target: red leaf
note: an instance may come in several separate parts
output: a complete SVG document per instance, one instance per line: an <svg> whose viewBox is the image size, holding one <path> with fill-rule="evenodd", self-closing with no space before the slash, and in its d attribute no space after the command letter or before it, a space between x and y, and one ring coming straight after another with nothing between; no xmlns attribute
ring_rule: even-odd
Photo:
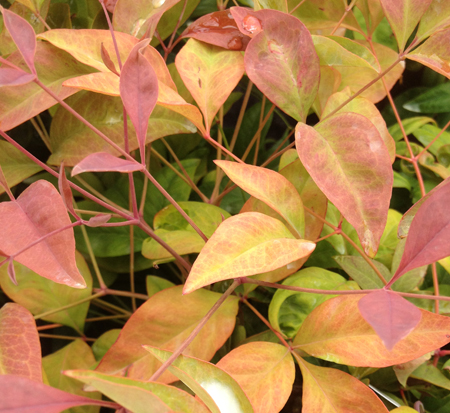
<svg viewBox="0 0 450 413"><path fill-rule="evenodd" d="M85 172L105 172L112 171L126 173L142 170L144 167L140 163L119 158L111 154L103 152L99 152L87 156L76 165L73 167L71 175L73 176Z"/></svg>
<svg viewBox="0 0 450 413"><path fill-rule="evenodd" d="M0 6L0 10L2 11L4 24L6 27L13 40L23 57L27 65L33 74L36 75L36 70L34 66L34 58L36 50L36 40L35 33L31 25L26 20L14 13Z"/></svg>
<svg viewBox="0 0 450 413"><path fill-rule="evenodd" d="M27 378L13 375L0 375L0 387L2 390L1 411L14 413L57 413L75 406L88 405L92 405L103 406L117 409L119 406L115 403L105 401L97 400L71 394L31 380Z"/></svg>
<svg viewBox="0 0 450 413"><path fill-rule="evenodd" d="M64 162L62 162L60 168L58 182L58 188L61 195L64 203L67 209L74 217L78 219L78 216L75 211L73 207L73 203L72 192L68 181L65 172L64 166Z"/></svg>
<svg viewBox="0 0 450 413"><path fill-rule="evenodd" d="M26 84L32 82L36 77L36 75L28 73L24 71L11 68L2 68L0 71L0 86L13 86Z"/></svg>
<svg viewBox="0 0 450 413"><path fill-rule="evenodd" d="M103 62L108 69L115 74L119 76L120 76L116 69L115 65L110 56L102 41L101 46L101 57Z"/></svg>
<svg viewBox="0 0 450 413"><path fill-rule="evenodd" d="M141 155L141 159L145 159L144 150L149 118L156 104L158 96L158 80L155 72L151 64L143 55L143 50L149 43L149 39L145 39L134 46L122 69L120 79L120 94L126 110L135 128L140 148Z"/></svg>
<svg viewBox="0 0 450 413"><path fill-rule="evenodd" d="M409 230L403 255L399 267L387 286L388 287L404 274L409 271L415 268L427 265L450 255L450 216L448 212L448 208L450 201L450 179L447 179L432 191L428 196L425 201L419 201L420 205L411 223ZM414 205L411 209L413 214L416 210Z"/></svg>
<svg viewBox="0 0 450 413"><path fill-rule="evenodd" d="M41 180L34 183L22 193L16 201L0 203L0 226L2 233L0 240L0 250L9 255L14 255L32 243L37 241L45 235L71 224L66 208L59 194L53 185L46 181ZM75 244L73 229L69 228L44 239L40 242L16 256L15 260L23 264L43 277L50 279L55 282L78 288L85 288L86 284L75 263Z"/></svg>
<svg viewBox="0 0 450 413"><path fill-rule="evenodd" d="M31 313L26 309L20 305L13 303L6 303L0 310L0 329L1 333L0 338L0 371L2 375L9 374L28 378L36 382L42 382L42 368L41 347L35 321Z"/></svg>
<svg viewBox="0 0 450 413"><path fill-rule="evenodd" d="M391 351L397 342L401 340L414 330L419 323L422 317L420 310L415 306L394 292L383 289L372 293L365 296L359 301L358 306L360 312L363 317L372 327L383 342L387 349Z"/></svg>
<svg viewBox="0 0 450 413"><path fill-rule="evenodd" d="M229 10L225 10L208 14L201 17L187 27L180 37L185 38L189 37L230 50L243 51L245 50L250 39L250 37L242 34Z"/></svg>

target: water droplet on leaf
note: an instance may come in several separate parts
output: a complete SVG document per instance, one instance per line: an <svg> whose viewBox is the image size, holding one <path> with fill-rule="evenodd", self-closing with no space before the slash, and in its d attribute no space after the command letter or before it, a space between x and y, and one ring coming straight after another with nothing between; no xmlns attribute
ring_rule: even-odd
<svg viewBox="0 0 450 413"><path fill-rule="evenodd" d="M249 32L253 34L255 34L259 33L262 29L261 21L257 18L253 16L249 15L247 15L243 20L243 28Z"/></svg>
<svg viewBox="0 0 450 413"><path fill-rule="evenodd" d="M228 43L227 45L229 50L241 50L243 45L242 41L240 37L233 37Z"/></svg>
<svg viewBox="0 0 450 413"><path fill-rule="evenodd" d="M158 8L162 6L162 4L163 6L166 0L152 0L152 3L153 7Z"/></svg>

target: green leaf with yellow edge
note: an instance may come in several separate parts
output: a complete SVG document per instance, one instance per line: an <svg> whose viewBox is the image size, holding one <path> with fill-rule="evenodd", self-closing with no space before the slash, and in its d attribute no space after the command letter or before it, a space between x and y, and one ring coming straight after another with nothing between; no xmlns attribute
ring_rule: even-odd
<svg viewBox="0 0 450 413"><path fill-rule="evenodd" d="M177 55L175 61L176 66L183 81L197 103L205 119L206 131L209 133L210 128L215 116L219 109L225 102L240 80L244 73L244 60L241 53L226 50L219 47L200 42L194 39L189 39L185 45Z"/></svg>
<svg viewBox="0 0 450 413"><path fill-rule="evenodd" d="M67 53L47 43L41 42L37 42L36 53L34 63L40 81L63 100L77 92L75 89L63 87L62 84L66 79L90 73L94 70L92 68L76 61ZM55 100L42 89L33 82L24 85L2 87L0 97L0 121L2 130L6 131L15 127L52 106L55 104ZM14 52L7 60L25 71L28 69L19 52Z"/></svg>
<svg viewBox="0 0 450 413"><path fill-rule="evenodd" d="M160 383L136 380L130 378L108 375L88 370L70 370L63 373L72 379L76 379L96 389L125 408L134 413L148 413L149 411L161 413L165 412L169 413L173 412L188 413L207 413L208 411L206 407L192 396L186 392L177 388Z"/></svg>
<svg viewBox="0 0 450 413"><path fill-rule="evenodd" d="M365 98L358 96L341 108L337 113L342 113L349 112L358 113L366 117L372 122L379 132L390 155L391 163L393 163L395 159L395 142L389 133L384 120L381 114L374 104ZM351 95L350 88L346 87L342 92L338 92L330 96L324 109L321 116L323 118L336 109L348 99Z"/></svg>
<svg viewBox="0 0 450 413"><path fill-rule="evenodd" d="M450 79L450 51L448 47L446 47L450 40L450 29L439 31L433 35L418 47L406 55L408 59L416 61L428 67L446 77Z"/></svg>
<svg viewBox="0 0 450 413"><path fill-rule="evenodd" d="M379 243L386 223L393 182L393 176L389 153L378 131L370 120L363 116L355 113L345 113L335 115L317 124L315 128L299 123L296 128L296 145L298 154L303 164L320 189L337 208L357 232L362 245L369 256L374 257L378 249Z"/></svg>
<svg viewBox="0 0 450 413"><path fill-rule="evenodd" d="M95 363L95 359L92 350L86 343L79 339L77 339L59 350L47 356L42 359L42 365L51 386L70 393L99 400L103 399L101 393L97 391L93 392L88 392L83 390L83 384L78 381L63 374L63 370L76 369L88 369ZM73 407L70 412L77 413L99 413L99 406L85 406L83 407Z"/></svg>
<svg viewBox="0 0 450 413"><path fill-rule="evenodd" d="M289 290L278 289L275 293L270 303L269 308L268 317L272 327L291 338L295 336L302 323L311 312L319 305L329 299L333 298L333 295L319 294L314 294ZM317 289L334 290L350 290L359 289L357 285L354 281L348 281L343 277L336 273L317 267L309 267L302 270L286 279L282 284L296 287Z"/></svg>
<svg viewBox="0 0 450 413"><path fill-rule="evenodd" d="M302 200L297 190L284 176L277 172L261 167L233 162L216 160L215 164L219 166L227 175L236 184L251 195L260 200L276 211L287 221L297 234L299 238L305 237L305 219Z"/></svg>
<svg viewBox="0 0 450 413"><path fill-rule="evenodd" d="M48 160L49 164L58 165L64 160L66 166L73 166L91 153L100 152L105 152L117 155L117 152L94 132L77 119L65 109L60 106L53 119L50 131L50 141L52 149L52 154ZM67 101L70 106L118 145L123 147L124 143L123 136L123 127L122 104L120 97L112 97L89 92L81 92ZM146 140L147 144L164 136L180 133L192 133L196 131L194 125L185 118L165 108L157 106L150 117ZM130 150L138 149L138 145L135 132L131 122L128 122L128 134L130 141Z"/></svg>
<svg viewBox="0 0 450 413"><path fill-rule="evenodd" d="M81 63L92 67L102 72L110 72L104 63L101 57L101 46L102 44L109 53L111 59L117 69L119 68L114 46L110 32L106 30L82 29L56 29L47 31L39 35L38 38L47 41L70 54ZM115 36L122 64L124 63L133 47L138 43L138 39L126 33L116 32Z"/></svg>
<svg viewBox="0 0 450 413"><path fill-rule="evenodd" d="M1 333L0 340L0 375L13 375L25 377L38 382L42 383L41 346L35 320L28 310L20 305L15 303L6 303L0 310L0 329Z"/></svg>
<svg viewBox="0 0 450 413"><path fill-rule="evenodd" d="M406 43L429 6L433 0L380 0L382 7L396 37L400 52L404 50Z"/></svg>
<svg viewBox="0 0 450 413"><path fill-rule="evenodd" d="M147 345L161 347L174 351L178 348L191 333L195 327L222 295L208 290L200 290L186 296L182 296L182 285L171 288L165 289L155 294L148 300L132 315L123 328L119 338L105 355L96 369L99 373L118 374L126 370L128 377L143 380L148 380L161 364L156 359L143 349L141 345ZM228 297L225 301L209 320L184 353L206 360L210 360L231 334L234 328L238 309L238 297ZM166 373L159 380L166 383L176 380L173 375Z"/></svg>
<svg viewBox="0 0 450 413"><path fill-rule="evenodd" d="M383 413L388 413L387 409L381 401L370 388L354 377L340 370L325 367L321 367L308 363L300 357L296 357L302 373L303 381L303 394L302 403L304 411L327 413L348 413L350 409L357 408L360 412Z"/></svg>
<svg viewBox="0 0 450 413"><path fill-rule="evenodd" d="M309 241L296 239L285 226L278 220L259 213L249 212L234 216L224 221L205 245L194 264L182 292L187 294L204 286L220 281L267 272L282 267L308 255L314 250L315 244Z"/></svg>
<svg viewBox="0 0 450 413"><path fill-rule="evenodd" d="M195 393L206 405L210 409L212 413L230 412L241 413L253 413L253 408L247 396L237 382L226 372L220 368L210 363L191 357L181 355L169 366L168 370L175 375ZM148 346L144 346L145 349L156 357L162 362L166 361L172 354L171 352Z"/></svg>
<svg viewBox="0 0 450 413"><path fill-rule="evenodd" d="M315 309L306 319L300 328L294 342L295 347L302 350L315 357L341 364L364 367L385 367L406 362L419 357L450 342L450 319L421 309L421 320L414 330L405 338L397 343L392 351L388 351L374 330L363 318L358 310L358 302L364 295L343 295L327 301Z"/></svg>
<svg viewBox="0 0 450 413"><path fill-rule="evenodd" d="M440 369L429 362L425 362L415 370L411 373L411 377L417 379L422 380L426 382L445 389L450 390L450 380L444 375Z"/></svg>
<svg viewBox="0 0 450 413"><path fill-rule="evenodd" d="M428 8L421 18L419 26L416 35L417 38L421 40L449 26L450 24L450 3L439 0L432 0Z"/></svg>
<svg viewBox="0 0 450 413"><path fill-rule="evenodd" d="M87 285L86 289L77 289L61 284L56 283L37 274L18 262L14 262L16 277L18 285L14 285L11 281L7 273L7 265L0 266L0 284L3 291L7 295L13 300L27 309L34 315L40 314L63 307L89 297L92 292L92 278L86 262L82 256L77 252L75 256L77 266ZM58 323L69 326L78 331L83 331L85 320L89 306L89 301L60 311L41 318L52 323Z"/></svg>
<svg viewBox="0 0 450 413"><path fill-rule="evenodd" d="M248 397L253 407L257 412L264 413L271 413L281 411L290 396L295 377L295 364L289 349L282 345L266 342L252 342L238 347L230 352L217 363L217 366L232 376L244 391Z"/></svg>
<svg viewBox="0 0 450 413"><path fill-rule="evenodd" d="M5 141L0 141L0 165L2 169L9 187L13 187L27 178L43 169L38 165L19 150L9 143ZM0 184L0 194L4 193L5 189Z"/></svg>

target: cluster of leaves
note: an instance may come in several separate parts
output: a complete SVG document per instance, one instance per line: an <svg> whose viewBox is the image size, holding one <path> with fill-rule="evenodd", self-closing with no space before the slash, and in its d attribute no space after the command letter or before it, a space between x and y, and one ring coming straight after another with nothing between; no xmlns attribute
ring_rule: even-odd
<svg viewBox="0 0 450 413"><path fill-rule="evenodd" d="M76 1L18 0L1 10L0 64L0 283L6 303L0 310L0 411L58 412L63 410L95 412L107 408L123 412L324 412L447 412L450 408L449 351L444 348L450 341L450 214L450 133L445 131L450 122L450 2L438 0L243 0L230 5L228 0L80 0ZM406 61L413 77L423 76L422 84L391 95L404 73ZM37 133L27 142L27 128ZM375 103L388 102L380 113Z"/></svg>

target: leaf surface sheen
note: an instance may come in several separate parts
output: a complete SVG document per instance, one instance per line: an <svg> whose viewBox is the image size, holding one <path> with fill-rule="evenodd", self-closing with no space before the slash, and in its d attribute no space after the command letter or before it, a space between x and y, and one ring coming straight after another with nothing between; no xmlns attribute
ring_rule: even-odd
<svg viewBox="0 0 450 413"><path fill-rule="evenodd" d="M254 36L247 46L245 57L245 69L251 81L263 92L265 96L285 112L298 121L304 121L318 91L320 72L319 60L310 34L302 22L293 16L274 10L261 10L257 12L242 8L232 7L231 12L235 18L242 33Z"/></svg>
<svg viewBox="0 0 450 413"><path fill-rule="evenodd" d="M279 344L264 342L252 342L238 347L230 352L217 363L217 367L225 371L233 377L245 392L255 410L260 413L271 413L281 411L290 396L295 377L295 365L289 350Z"/></svg>
<svg viewBox="0 0 450 413"><path fill-rule="evenodd" d="M220 47L200 42L194 39L189 39L185 45L177 55L175 61L176 67L185 85L195 100L204 116L206 129L208 133L215 116L219 109L224 103L239 82L244 73L244 60L241 53L222 49Z"/></svg>
<svg viewBox="0 0 450 413"><path fill-rule="evenodd" d="M397 270L388 285L389 286L404 274L409 271L415 268L430 264L450 255L450 217L448 213L448 207L450 200L450 179L448 178L415 205L405 214L399 226L399 232L401 228L403 234L407 231L408 235L403 255ZM413 218L408 231L407 227L411 217Z"/></svg>
<svg viewBox="0 0 450 413"><path fill-rule="evenodd" d="M182 296L182 287L178 286L160 291L147 300L130 318L122 330L118 339L103 358L96 371L101 373L116 374L127 368L128 377L147 381L157 369L159 364L156 359L143 349L142 345L158 346L174 351L189 335L198 323L222 295L205 290L200 290L186 296ZM232 333L235 323L235 318L238 308L238 297L229 297L210 319L183 354L190 355L207 360L211 359L215 353ZM160 380L166 383L174 381L174 376L165 373ZM175 301L178 305L172 306Z"/></svg>
<svg viewBox="0 0 450 413"><path fill-rule="evenodd" d="M180 355L168 368L170 372L174 374L195 393L206 405L210 409L212 413L223 413L227 412L244 413L253 413L254 411L250 402L247 396L237 382L227 372L213 364L191 357ZM170 352L148 346L144 346L146 350L163 362L171 356Z"/></svg>
<svg viewBox="0 0 450 413"><path fill-rule="evenodd" d="M251 165L245 165L234 162L216 160L215 163L227 174L229 178L245 191L262 201L279 213L292 227L297 233L300 239L305 237L305 220L302 200L294 185L285 178L281 174L271 170Z"/></svg>
<svg viewBox="0 0 450 413"><path fill-rule="evenodd" d="M303 378L303 413L347 413L351 411L353 413L388 413L387 409L381 401L370 388L354 377L340 370L313 365L298 357L299 363Z"/></svg>
<svg viewBox="0 0 450 413"><path fill-rule="evenodd" d="M202 287L219 281L252 275L270 271L282 267L308 255L314 250L315 244L309 241L296 239L285 226L278 220L256 212L249 212L234 216L224 221L218 228L202 250L195 262L183 290L183 294L187 294Z"/></svg>
<svg viewBox="0 0 450 413"><path fill-rule="evenodd" d="M389 153L377 129L368 119L361 115L354 113L344 113L335 115L318 124L315 128L299 123L296 128L296 146L300 159L309 173L321 190L356 230L362 245L369 256L374 257L386 224L393 181L393 176Z"/></svg>
<svg viewBox="0 0 450 413"><path fill-rule="evenodd" d="M31 313L26 309L18 304L12 303L6 303L0 310L0 375L10 375L21 376L42 384L41 347L35 321Z"/></svg>
<svg viewBox="0 0 450 413"><path fill-rule="evenodd" d="M374 329L385 345L387 349L391 351L398 342L408 336L420 322L422 315L420 311L417 307L394 292L383 289L368 294L361 299L358 304L359 311L363 317Z"/></svg>
<svg viewBox="0 0 450 413"><path fill-rule="evenodd" d="M74 176L84 172L105 172L112 171L125 173L143 170L143 166L135 162L120 158L105 152L100 152L89 155L77 164L72 170L71 175Z"/></svg>
<svg viewBox="0 0 450 413"><path fill-rule="evenodd" d="M382 7L396 37L400 51L404 50L407 40L412 33L429 6L433 0L380 0Z"/></svg>
<svg viewBox="0 0 450 413"><path fill-rule="evenodd" d="M0 203L0 226L3 236L0 240L0 250L9 255L13 255L47 234L66 226L71 223L62 198L53 185L42 179L32 184L14 201ZM85 288L86 284L76 265L75 258L75 241L72 227L48 237L15 257L16 261L25 265L43 277L50 279L55 282L67 285L76 288Z"/></svg>
<svg viewBox="0 0 450 413"><path fill-rule="evenodd" d="M388 350L374 330L364 319L358 309L358 302L363 298L359 295L343 295L327 301L319 306L306 318L294 340L294 346L315 357L334 362L359 367L385 367L403 363L419 357L450 342L450 318L419 309L422 315L421 320L415 329L395 346L392 351Z"/></svg>

